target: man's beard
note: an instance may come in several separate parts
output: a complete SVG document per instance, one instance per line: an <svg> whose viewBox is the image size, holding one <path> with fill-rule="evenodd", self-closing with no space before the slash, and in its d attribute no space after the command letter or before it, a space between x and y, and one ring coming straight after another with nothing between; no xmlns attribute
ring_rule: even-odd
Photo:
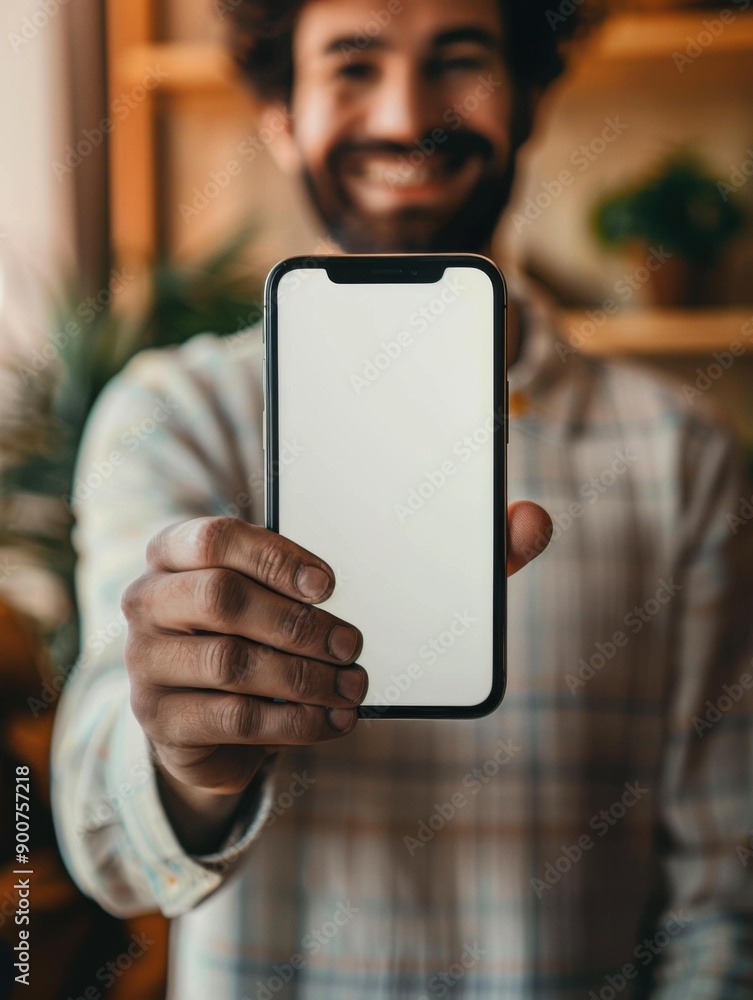
<svg viewBox="0 0 753 1000"><path fill-rule="evenodd" d="M431 253L486 252L501 215L509 200L515 176L515 154L511 152L502 168L492 160L492 147L485 138L471 133L458 133L453 139L466 155L476 152L483 156L485 169L465 200L451 215L438 220L436 210L423 206L407 206L378 215L362 211L352 202L339 178L337 168L345 149L336 150L328 162L326 178L319 181L308 169L304 169L303 178L309 198L328 234L345 253ZM414 151L395 148L393 151L407 155Z"/></svg>

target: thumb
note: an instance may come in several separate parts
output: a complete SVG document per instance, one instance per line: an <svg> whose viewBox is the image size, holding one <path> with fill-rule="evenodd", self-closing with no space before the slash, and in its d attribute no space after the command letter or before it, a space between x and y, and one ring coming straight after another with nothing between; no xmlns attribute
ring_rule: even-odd
<svg viewBox="0 0 753 1000"><path fill-rule="evenodd" d="M508 506L508 533L507 576L513 575L546 549L552 537L553 527L551 518L547 512L537 504L529 501L519 501Z"/></svg>

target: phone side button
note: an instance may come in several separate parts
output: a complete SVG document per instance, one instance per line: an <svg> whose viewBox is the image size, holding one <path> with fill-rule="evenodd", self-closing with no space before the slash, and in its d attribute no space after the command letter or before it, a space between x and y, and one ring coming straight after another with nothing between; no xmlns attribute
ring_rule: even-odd
<svg viewBox="0 0 753 1000"><path fill-rule="evenodd" d="M267 434L266 419L266 409L264 408L262 412L262 445L263 451L266 451L266 438Z"/></svg>
<svg viewBox="0 0 753 1000"><path fill-rule="evenodd" d="M506 437L507 443L509 446L510 436L510 390L509 381L506 381L505 400L505 415Z"/></svg>

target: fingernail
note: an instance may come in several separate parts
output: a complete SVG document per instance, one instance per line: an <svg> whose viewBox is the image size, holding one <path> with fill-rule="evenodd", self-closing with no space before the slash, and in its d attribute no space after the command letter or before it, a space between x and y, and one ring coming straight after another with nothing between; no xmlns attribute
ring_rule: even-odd
<svg viewBox="0 0 753 1000"><path fill-rule="evenodd" d="M329 709L328 713L330 724L339 731L344 731L350 728L354 720L354 711L343 709Z"/></svg>
<svg viewBox="0 0 753 1000"><path fill-rule="evenodd" d="M298 570L295 580L295 584L300 593L305 597L309 599L317 599L323 596L329 587L330 583L330 578L324 570L314 566L303 566Z"/></svg>
<svg viewBox="0 0 753 1000"><path fill-rule="evenodd" d="M336 685L337 692L345 698L353 702L360 701L364 693L367 678L364 670L360 668L355 668L351 669L341 669L337 671Z"/></svg>
<svg viewBox="0 0 753 1000"><path fill-rule="evenodd" d="M354 629L350 627L337 625L330 634L328 642L328 647L331 654L335 657L343 661L347 661L353 658L358 642L358 635Z"/></svg>

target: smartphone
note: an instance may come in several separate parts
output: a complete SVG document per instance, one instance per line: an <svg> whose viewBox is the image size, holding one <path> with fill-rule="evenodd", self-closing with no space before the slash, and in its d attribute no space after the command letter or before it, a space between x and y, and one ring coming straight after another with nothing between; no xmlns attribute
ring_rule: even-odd
<svg viewBox="0 0 753 1000"><path fill-rule="evenodd" d="M359 662L369 674L369 689L358 715L368 719L481 717L498 708L505 690L506 566L506 449L508 430L506 359L506 284L498 268L483 256L431 254L294 257L274 266L265 285L264 371L265 527L285 535L326 561L336 573L337 589L321 607L359 627L365 639Z"/></svg>

